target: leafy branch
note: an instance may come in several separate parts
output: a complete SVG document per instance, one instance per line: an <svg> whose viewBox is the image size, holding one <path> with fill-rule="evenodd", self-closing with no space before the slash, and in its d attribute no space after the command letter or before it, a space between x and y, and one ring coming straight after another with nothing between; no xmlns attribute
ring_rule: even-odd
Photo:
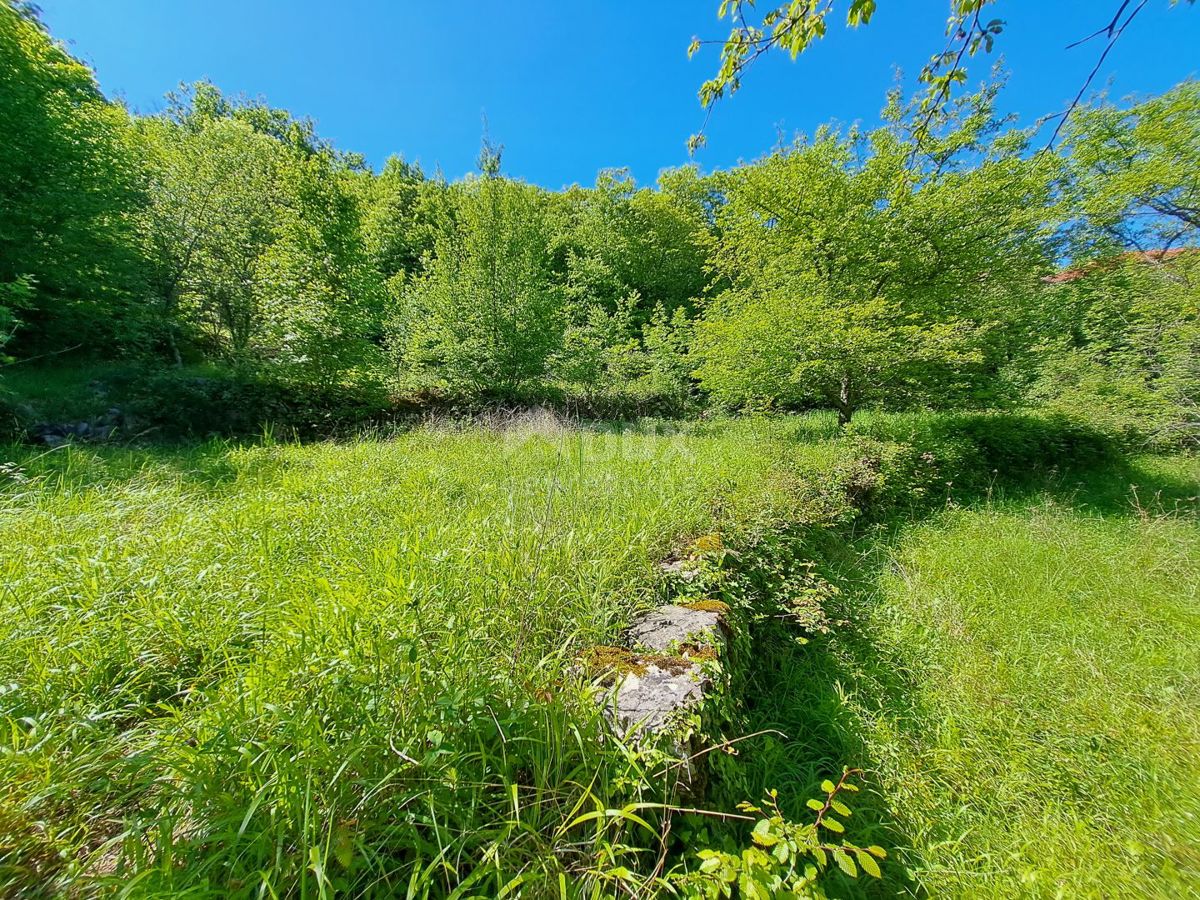
<svg viewBox="0 0 1200 900"><path fill-rule="evenodd" d="M846 830L844 822L853 813L841 796L860 790L853 780L862 776L862 770L846 767L836 783L826 779L821 786L823 797L810 799L806 805L817 814L811 822L800 824L789 821L779 806L777 790L769 791L761 806L748 803L739 803L739 810L757 817L751 832L751 843L738 854L711 849L702 850L697 854L700 864L696 870L673 878L685 898L738 897L743 898L810 897L817 883L832 864L850 877L858 877L860 870L875 878L883 877L879 862L887 857L886 850L876 845L862 847L844 839L836 843L827 838L829 834L842 835Z"/></svg>

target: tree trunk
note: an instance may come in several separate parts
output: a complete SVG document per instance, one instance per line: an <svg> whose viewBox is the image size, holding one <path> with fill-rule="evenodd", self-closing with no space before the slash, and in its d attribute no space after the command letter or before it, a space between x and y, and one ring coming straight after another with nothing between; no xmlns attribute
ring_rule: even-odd
<svg viewBox="0 0 1200 900"><path fill-rule="evenodd" d="M839 427L843 427L850 423L854 411L851 399L851 381L849 373L844 373L841 379L837 403L838 419Z"/></svg>
<svg viewBox="0 0 1200 900"><path fill-rule="evenodd" d="M177 323L175 316L179 303L179 290L180 276L172 278L168 287L163 293L163 317L166 327L166 339L172 360L176 368L183 368L183 362L176 335Z"/></svg>
<svg viewBox="0 0 1200 900"><path fill-rule="evenodd" d="M175 335L175 330L174 323L170 323L167 332L167 340L173 363L176 369L181 369L183 366L183 361Z"/></svg>

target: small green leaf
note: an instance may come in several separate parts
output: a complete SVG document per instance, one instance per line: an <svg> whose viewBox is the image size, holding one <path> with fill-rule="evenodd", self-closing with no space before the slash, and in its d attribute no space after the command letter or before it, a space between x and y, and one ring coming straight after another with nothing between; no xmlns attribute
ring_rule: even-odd
<svg viewBox="0 0 1200 900"><path fill-rule="evenodd" d="M879 866L874 857L870 854L864 851L856 851L855 855L859 864L865 872L876 878L881 878L882 874Z"/></svg>
<svg viewBox="0 0 1200 900"><path fill-rule="evenodd" d="M844 804L836 800L832 800L830 803L831 808L844 817L850 817L852 814L850 809Z"/></svg>
<svg viewBox="0 0 1200 900"><path fill-rule="evenodd" d="M836 833L844 833L845 829L842 823L838 820L832 817L826 816L821 823L823 826Z"/></svg>
<svg viewBox="0 0 1200 900"><path fill-rule="evenodd" d="M827 779L822 781L820 788L824 793L829 794L834 792L835 786L833 782Z"/></svg>
<svg viewBox="0 0 1200 900"><path fill-rule="evenodd" d="M834 851L834 858L839 868L844 872L851 877L857 877L858 870L852 857L848 852Z"/></svg>
<svg viewBox="0 0 1200 900"><path fill-rule="evenodd" d="M806 803L808 808L818 812L822 811L824 808L824 804L822 801L815 799L809 799Z"/></svg>
<svg viewBox="0 0 1200 900"><path fill-rule="evenodd" d="M779 837L770 831L771 825L770 820L761 820L755 825L751 836L753 841L758 845L764 847L769 847L773 846L779 842Z"/></svg>

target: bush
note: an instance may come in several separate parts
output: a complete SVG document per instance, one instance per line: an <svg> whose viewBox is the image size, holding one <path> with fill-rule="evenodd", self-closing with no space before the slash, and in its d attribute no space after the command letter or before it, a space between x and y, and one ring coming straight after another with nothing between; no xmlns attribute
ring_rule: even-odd
<svg viewBox="0 0 1200 900"><path fill-rule="evenodd" d="M1092 427L1061 416L1025 413L960 414L864 417L848 426L842 439L850 443L852 450L838 467L833 481L859 510L870 515L885 515L900 507L914 511L940 501L983 493L999 482L1012 481L1057 468L1092 465L1110 458L1117 452L1117 441Z"/></svg>

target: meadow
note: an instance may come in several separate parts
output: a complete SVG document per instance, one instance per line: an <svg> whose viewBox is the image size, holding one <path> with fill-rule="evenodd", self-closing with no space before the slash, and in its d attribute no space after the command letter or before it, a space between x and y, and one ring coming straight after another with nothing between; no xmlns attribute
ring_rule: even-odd
<svg viewBox="0 0 1200 900"><path fill-rule="evenodd" d="M596 708L566 676L579 648L612 640L634 611L656 604L657 561L691 536L788 518L797 466L823 467L833 458L829 441L797 438L829 427L830 418L688 427L571 428L537 415L498 420L494 425L421 427L394 438L301 446L208 444L170 449L63 447L49 452L10 447L0 504L0 685L5 744L0 760L0 892L57 892L107 884L137 894L325 895L336 889L484 896L587 869L607 869L602 839L566 833L569 822L601 801L636 763L603 736Z"/></svg>
<svg viewBox="0 0 1200 900"><path fill-rule="evenodd" d="M836 526L814 519L814 499L860 447L826 414L681 424L583 425L542 413L425 424L399 434L313 444L212 442L166 447L9 448L0 503L0 710L6 729L0 764L0 883L5 893L146 896L612 896L671 891L652 859L689 867L699 846L736 847L747 837L732 804L778 788L786 814L801 822L817 784L847 765L865 771L849 837L889 849L881 881L828 876L830 896L1179 896L1196 887L1200 657L1194 649L1200 557L1195 457L1140 457L991 484ZM745 692L738 700L736 777L704 800L715 817L682 817L684 841L662 842L653 822L663 795L650 759L612 736L575 664L582 648L614 642L635 612L664 602L658 563L700 535L718 532L734 546L788 534L833 588L824 597L830 628L807 635L768 617L757 625ZM863 427L902 432L925 420L874 415Z"/></svg>

